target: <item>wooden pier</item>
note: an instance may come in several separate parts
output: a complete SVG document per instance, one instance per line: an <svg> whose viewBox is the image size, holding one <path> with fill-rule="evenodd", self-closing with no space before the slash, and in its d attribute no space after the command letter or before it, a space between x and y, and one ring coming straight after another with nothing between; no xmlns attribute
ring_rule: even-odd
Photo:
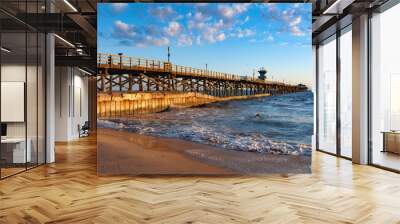
<svg viewBox="0 0 400 224"><path fill-rule="evenodd" d="M226 73L219 72L208 70L176 65L169 62L117 55L98 53L97 60L98 73L97 82L98 93L113 93L117 92L121 93L144 92L197 92L218 97L241 96L263 94L280 94L303 91L307 89L302 85L292 85L281 82L272 81Z"/></svg>
<svg viewBox="0 0 400 224"><path fill-rule="evenodd" d="M168 62L116 55L98 53L97 100L97 115L99 118L120 117L129 116L138 114L159 112L174 107L185 107L196 106L219 101L238 99L243 99L303 91L307 90L303 85L291 85L280 82L276 82L231 74L176 65Z"/></svg>

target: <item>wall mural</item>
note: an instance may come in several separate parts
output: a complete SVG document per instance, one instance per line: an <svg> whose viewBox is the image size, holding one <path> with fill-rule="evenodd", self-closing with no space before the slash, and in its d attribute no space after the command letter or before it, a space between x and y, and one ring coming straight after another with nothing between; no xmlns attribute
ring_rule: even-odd
<svg viewBox="0 0 400 224"><path fill-rule="evenodd" d="M311 137L313 133L312 55L311 42L311 4L255 3L184 3L98 3L98 75L97 79L98 149L98 171L99 175L122 174L255 174L278 173L309 173L311 164Z"/></svg>

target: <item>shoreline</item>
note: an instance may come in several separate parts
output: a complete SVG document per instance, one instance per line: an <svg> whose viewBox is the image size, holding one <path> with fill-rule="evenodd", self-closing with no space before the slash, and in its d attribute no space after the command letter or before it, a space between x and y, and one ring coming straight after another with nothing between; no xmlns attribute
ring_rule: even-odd
<svg viewBox="0 0 400 224"><path fill-rule="evenodd" d="M171 105L170 109L171 108L186 108L199 107L214 103L221 102L229 101L233 101L248 100L255 99L263 97L268 97L272 95L270 94L258 94L254 95L240 96L220 97L215 97L218 98L212 101L205 102L201 104L195 105L180 106L178 105Z"/></svg>
<svg viewBox="0 0 400 224"><path fill-rule="evenodd" d="M277 155L229 150L207 145L174 138L158 137L127 132L104 128L99 128L97 133L98 145L98 175L168 175L170 174L187 175L256 174L285 173L311 173L311 156Z"/></svg>

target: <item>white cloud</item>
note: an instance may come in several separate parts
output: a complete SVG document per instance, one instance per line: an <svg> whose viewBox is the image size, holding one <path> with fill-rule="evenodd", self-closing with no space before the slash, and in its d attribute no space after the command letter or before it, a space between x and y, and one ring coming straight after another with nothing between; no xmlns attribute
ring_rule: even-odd
<svg viewBox="0 0 400 224"><path fill-rule="evenodd" d="M282 19L286 22L289 27L290 33L295 36L304 36L305 34L305 33L300 27L302 19L302 18L300 15L296 16L296 10L292 9L287 9L289 10L284 10L282 13Z"/></svg>
<svg viewBox="0 0 400 224"><path fill-rule="evenodd" d="M203 33L202 35L205 40L209 43L213 43L216 42L215 37L215 30L212 28L208 29L206 29Z"/></svg>
<svg viewBox="0 0 400 224"><path fill-rule="evenodd" d="M220 5L218 9L221 16L227 19L231 19L236 15L244 12L247 11L249 4L245 4L239 3L238 4L226 5Z"/></svg>
<svg viewBox="0 0 400 224"><path fill-rule="evenodd" d="M162 37L158 39L153 39L152 41L155 45L159 46L168 45L169 43L169 39L165 37Z"/></svg>
<svg viewBox="0 0 400 224"><path fill-rule="evenodd" d="M238 28L235 34L231 35L239 38L247 37L255 35L255 32L251 30L246 28L247 29L244 29Z"/></svg>
<svg viewBox="0 0 400 224"><path fill-rule="evenodd" d="M206 24L207 23L202 22L198 22L191 20L188 23L188 28L191 29L196 29L201 30L205 28Z"/></svg>
<svg viewBox="0 0 400 224"><path fill-rule="evenodd" d="M196 40L196 44L200 44L204 41L210 43L214 43L220 41L222 41L226 39L226 34L225 36L224 30L228 28L223 19L219 19L218 21L212 21L214 22L208 21L202 21L207 17L201 17L201 21L197 21L196 19L193 20L189 20L187 26L191 33L195 33L197 35L196 38L191 38ZM200 18L199 16L198 19Z"/></svg>
<svg viewBox="0 0 400 224"><path fill-rule="evenodd" d="M233 8L234 8L237 13L241 13L247 11L249 5L251 4L247 3L242 4L244 3L240 3L238 4L234 4Z"/></svg>
<svg viewBox="0 0 400 224"><path fill-rule="evenodd" d="M164 7L162 7L150 8L148 12L153 16L157 18L162 20L166 19L170 19L176 16L177 14L173 9L172 7L168 6Z"/></svg>
<svg viewBox="0 0 400 224"><path fill-rule="evenodd" d="M219 20L219 21L213 24L207 24L203 26L200 30L202 34L202 39L203 39L209 43L214 43L220 41L222 41L226 39L225 33L223 32L225 25L222 19Z"/></svg>
<svg viewBox="0 0 400 224"><path fill-rule="evenodd" d="M178 22L174 21L171 22L170 21L168 27L164 28L164 31L170 36L176 36L181 30L181 26Z"/></svg>
<svg viewBox="0 0 400 224"><path fill-rule="evenodd" d="M287 32L294 36L302 36L306 35L307 32L308 34L308 30L303 27L302 24L302 19L303 21L305 15L303 10L300 6L302 5L298 4L294 4L293 7L288 8L282 11L281 11L273 4L266 4L267 11L268 12L264 14L265 17L281 23L282 25L281 31L277 31L280 32Z"/></svg>
<svg viewBox="0 0 400 224"><path fill-rule="evenodd" d="M225 34L223 33L221 33L217 35L216 38L217 41L221 41L225 40Z"/></svg>
<svg viewBox="0 0 400 224"><path fill-rule="evenodd" d="M116 27L121 30L125 31L129 30L130 26L127 24L119 20L118 19L115 23Z"/></svg>
<svg viewBox="0 0 400 224"><path fill-rule="evenodd" d="M276 41L270 32L256 32L255 27L247 26L246 22L253 18L245 12L248 10L248 4L223 4L212 7L203 7L197 4L195 10L181 15L171 6L155 7L151 8L146 12L151 12L151 16L159 19L164 18L160 22L165 26L160 28L158 23L143 25L134 25L125 23L119 20L115 22L112 35L128 45L145 47L150 46L161 46L173 43L179 46L191 46L196 44L215 43L224 41L231 38L247 38L250 42L259 43L264 43ZM303 20L301 14L294 13L292 8L281 11L274 7L267 8L272 12L277 12L276 19L282 27L278 31L291 33L292 35L299 36L305 35L306 31L302 26ZM185 20L176 20L180 17L185 17ZM265 6L265 11L268 15L269 12ZM277 44L283 44L277 41Z"/></svg>
<svg viewBox="0 0 400 224"><path fill-rule="evenodd" d="M294 26L292 27L291 28L291 33L295 36L304 36L305 34L305 32L301 30L298 26Z"/></svg>
<svg viewBox="0 0 400 224"><path fill-rule="evenodd" d="M289 21L289 25L292 26L298 26L301 22L301 16L299 16L295 18L291 21Z"/></svg>
<svg viewBox="0 0 400 224"><path fill-rule="evenodd" d="M302 20L301 16L299 16L293 19L289 23L291 33L295 36L304 36L305 34L305 32L301 30L299 26L301 23L301 18Z"/></svg>
<svg viewBox="0 0 400 224"><path fill-rule="evenodd" d="M223 6L225 7L220 7L220 9L219 9L221 14L226 18L230 18L229 19L233 17L234 15L234 11L231 7Z"/></svg>
<svg viewBox="0 0 400 224"><path fill-rule="evenodd" d="M146 36L139 41L129 42L129 43L138 47L142 47L143 48L149 46L154 46L152 45L159 46L165 46L169 44L170 42L168 38L164 37L157 38L152 36Z"/></svg>
<svg viewBox="0 0 400 224"><path fill-rule="evenodd" d="M204 42L213 43L226 40L229 37L233 36L237 37L238 36L242 37L254 35L254 32L249 29L240 30L240 33L236 34L236 27L240 27L246 20L246 22L250 20L250 16L246 15L244 17L241 21L235 19L240 14L248 10L249 4L222 4L215 7L202 7L204 4L196 4L195 11L185 14L188 19L186 24L181 23L182 28L186 26L188 31L190 31L190 35L192 39L192 43L200 44ZM186 31L184 28L182 32Z"/></svg>
<svg viewBox="0 0 400 224"><path fill-rule="evenodd" d="M207 27L203 32L203 36L202 34L203 39L207 41L209 43L214 43L218 41L222 41L226 38L224 33L220 32L214 27Z"/></svg>
<svg viewBox="0 0 400 224"><path fill-rule="evenodd" d="M219 19L217 23L214 24L214 27L219 30L220 29L222 29L225 25L223 20L221 19Z"/></svg>
<svg viewBox="0 0 400 224"><path fill-rule="evenodd" d="M181 46L190 46L194 43L193 42L192 38L188 35L182 34L184 35L180 35L178 39L178 45Z"/></svg>
<svg viewBox="0 0 400 224"><path fill-rule="evenodd" d="M167 45L171 42L167 37L163 36L167 34L165 34L153 26L149 25L145 26L137 27L133 25L125 23L117 19L114 24L113 30L111 34L120 41L118 42L125 46L135 46L139 47L156 46L162 46Z"/></svg>
<svg viewBox="0 0 400 224"><path fill-rule="evenodd" d="M130 25L119 20L118 20L116 21L115 22L115 30L113 31L113 35L117 37L124 38L130 38L136 35L135 28L133 25Z"/></svg>
<svg viewBox="0 0 400 224"><path fill-rule="evenodd" d="M114 12L121 12L125 10L128 6L128 4L126 3L113 3L112 2L111 7Z"/></svg>
<svg viewBox="0 0 400 224"><path fill-rule="evenodd" d="M194 19L198 22L204 22L209 20L213 18L211 16L204 13L200 11L197 11L194 15Z"/></svg>

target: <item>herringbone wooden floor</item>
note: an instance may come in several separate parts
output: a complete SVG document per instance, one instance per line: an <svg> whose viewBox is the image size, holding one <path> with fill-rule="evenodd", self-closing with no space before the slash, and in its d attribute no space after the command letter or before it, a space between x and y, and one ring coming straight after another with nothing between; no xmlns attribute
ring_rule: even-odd
<svg viewBox="0 0 400 224"><path fill-rule="evenodd" d="M81 141L57 145L57 163L40 167L10 178L0 181L0 223L211 223L374 223L400 223L400 175L368 166L353 165L348 161L317 152L313 154L313 175L276 175L252 177L238 176L201 177L197 176L127 177L100 177L96 175L96 143L94 138L87 138Z"/></svg>

